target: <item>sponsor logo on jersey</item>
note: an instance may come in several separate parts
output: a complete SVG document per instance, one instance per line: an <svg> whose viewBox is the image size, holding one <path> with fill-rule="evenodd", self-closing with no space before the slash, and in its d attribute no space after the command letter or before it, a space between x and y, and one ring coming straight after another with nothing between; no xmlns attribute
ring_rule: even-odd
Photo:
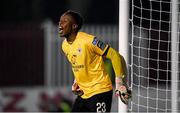
<svg viewBox="0 0 180 113"><path fill-rule="evenodd" d="M93 40L92 44L95 45L98 43L98 39L95 37Z"/></svg>
<svg viewBox="0 0 180 113"><path fill-rule="evenodd" d="M106 46L106 44L99 40L95 37L93 40L92 44L99 47L101 50L104 50Z"/></svg>
<svg viewBox="0 0 180 113"><path fill-rule="evenodd" d="M77 55L72 55L71 60L72 64L75 64L73 65L77 64L76 59L77 59Z"/></svg>
<svg viewBox="0 0 180 113"><path fill-rule="evenodd" d="M84 66L83 64L78 64L77 61L77 55L72 55L71 59L72 67L74 72L78 72L80 68L81 69L85 67Z"/></svg>
<svg viewBox="0 0 180 113"><path fill-rule="evenodd" d="M104 50L106 46L106 44L101 41L99 41L97 45L101 50Z"/></svg>

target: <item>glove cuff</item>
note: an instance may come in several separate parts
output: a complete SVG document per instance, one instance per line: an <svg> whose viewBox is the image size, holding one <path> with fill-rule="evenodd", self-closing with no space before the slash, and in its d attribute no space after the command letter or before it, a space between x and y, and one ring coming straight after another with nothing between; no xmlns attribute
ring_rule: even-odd
<svg viewBox="0 0 180 113"><path fill-rule="evenodd" d="M126 84L123 80L123 78L119 77L114 78L116 79L116 90L120 91L122 93L127 93L127 85Z"/></svg>
<svg viewBox="0 0 180 113"><path fill-rule="evenodd" d="M124 84L123 79L124 78L118 77L115 78L116 87L119 87L123 85Z"/></svg>

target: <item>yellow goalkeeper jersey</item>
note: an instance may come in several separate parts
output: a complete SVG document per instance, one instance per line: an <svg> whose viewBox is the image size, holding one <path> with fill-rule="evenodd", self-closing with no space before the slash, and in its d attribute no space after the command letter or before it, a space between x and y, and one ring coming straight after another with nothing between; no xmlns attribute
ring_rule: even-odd
<svg viewBox="0 0 180 113"><path fill-rule="evenodd" d="M73 72L76 80L81 90L83 90L84 94L80 97L84 98L88 98L94 95L112 90L112 85L110 77L106 71L105 68L102 56L107 49L108 47L108 45L99 40L94 36L83 32L78 32L76 38L72 44L69 44L66 39L63 41L62 45L62 49L66 56L69 62L71 63Z"/></svg>

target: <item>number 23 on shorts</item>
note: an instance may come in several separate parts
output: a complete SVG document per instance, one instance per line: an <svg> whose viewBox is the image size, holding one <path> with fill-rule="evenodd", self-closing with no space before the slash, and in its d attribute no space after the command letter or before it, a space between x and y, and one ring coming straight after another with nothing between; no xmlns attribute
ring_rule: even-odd
<svg viewBox="0 0 180 113"><path fill-rule="evenodd" d="M102 113L106 112L106 103L104 102L99 102L95 105L97 106L96 112L97 110L97 113Z"/></svg>

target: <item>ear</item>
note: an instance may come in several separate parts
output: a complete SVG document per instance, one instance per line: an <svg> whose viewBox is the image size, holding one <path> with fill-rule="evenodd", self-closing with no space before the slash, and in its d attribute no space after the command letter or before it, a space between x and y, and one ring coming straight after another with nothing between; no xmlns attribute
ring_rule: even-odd
<svg viewBox="0 0 180 113"><path fill-rule="evenodd" d="M73 24L73 28L76 29L77 29L78 25L77 24Z"/></svg>

